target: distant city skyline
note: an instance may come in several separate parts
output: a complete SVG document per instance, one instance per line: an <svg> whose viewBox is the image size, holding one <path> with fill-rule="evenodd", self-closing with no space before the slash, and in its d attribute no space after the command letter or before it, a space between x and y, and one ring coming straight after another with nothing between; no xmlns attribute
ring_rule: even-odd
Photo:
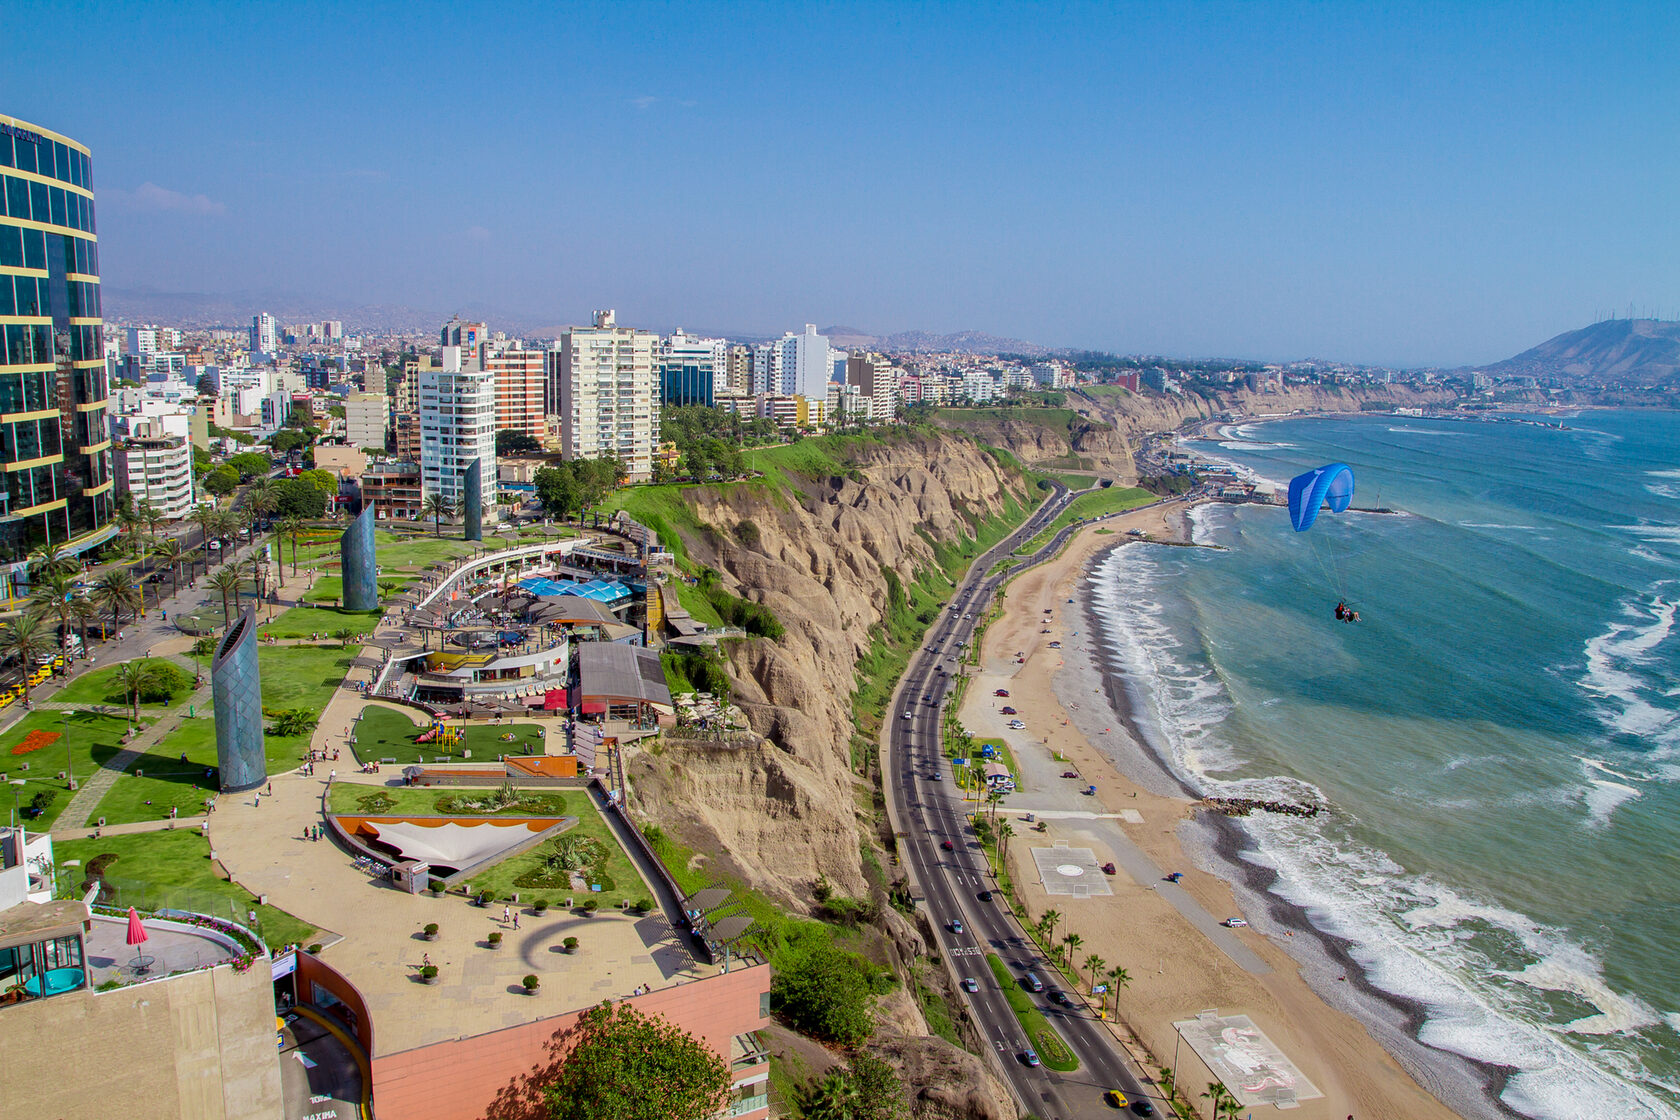
<svg viewBox="0 0 1680 1120"><path fill-rule="evenodd" d="M1671 315L1680 302L1680 225L1670 205L1680 154L1660 138L1676 134L1680 11L1652 3L1572 9L1479 4L1410 13L1309 5L913 7L563 6L519 11L467 3L413 15L404 5L254 7L21 3L14 18L69 30L92 67L66 67L52 52L15 52L0 80L0 110L82 140L95 156L102 275L113 291L291 294L320 306L404 305L450 313L494 308L527 324L588 323L591 309L616 306L624 323L775 337L808 321L877 333L978 331L1053 346L1169 355L1453 366L1493 362L1612 311Z"/></svg>

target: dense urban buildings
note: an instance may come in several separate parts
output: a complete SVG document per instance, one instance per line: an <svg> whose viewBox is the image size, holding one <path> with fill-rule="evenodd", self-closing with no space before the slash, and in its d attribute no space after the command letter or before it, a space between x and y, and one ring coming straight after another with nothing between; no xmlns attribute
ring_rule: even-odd
<svg viewBox="0 0 1680 1120"><path fill-rule="evenodd" d="M77 553L110 537L114 486L108 406L108 377L102 341L98 256L89 149L71 139L11 117L0 116L0 171L4 180L5 213L0 218L0 385L0 463L5 469L5 489L0 495L0 560L19 561L35 548L48 542ZM13 598L9 575L0 575L0 598Z"/></svg>
<svg viewBox="0 0 1680 1120"><path fill-rule="evenodd" d="M364 450L382 451L386 447L389 412L387 397L383 392L349 393L345 398L345 438L347 443Z"/></svg>
<svg viewBox="0 0 1680 1120"><path fill-rule="evenodd" d="M728 389L729 359L730 348L727 340L695 337L679 329L674 334L661 340L658 348L661 399L664 406L713 405L716 394Z"/></svg>
<svg viewBox="0 0 1680 1120"><path fill-rule="evenodd" d="M171 521L188 516L196 503L192 464L193 445L182 436L166 434L147 421L135 425L135 433L119 444L115 451L118 480L123 492L131 495L136 505L145 501L160 516Z"/></svg>
<svg viewBox="0 0 1680 1120"><path fill-rule="evenodd" d="M613 310L595 313L593 326L572 328L564 335L559 374L560 414L562 418L562 452L566 459L594 459L610 455L618 457L630 481L644 481L651 477L655 437L655 350L658 337L649 332L617 326Z"/></svg>
<svg viewBox="0 0 1680 1120"><path fill-rule="evenodd" d="M277 319L265 311L254 316L250 330L250 349L253 354L272 355L277 352Z"/></svg>

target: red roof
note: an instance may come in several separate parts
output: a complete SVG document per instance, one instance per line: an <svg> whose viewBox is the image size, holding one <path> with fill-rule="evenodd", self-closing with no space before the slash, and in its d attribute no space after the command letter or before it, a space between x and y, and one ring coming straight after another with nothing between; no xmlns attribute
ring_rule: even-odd
<svg viewBox="0 0 1680 1120"><path fill-rule="evenodd" d="M581 706L581 710L583 714L602 714L606 713L608 707L606 703L598 701L584 701Z"/></svg>
<svg viewBox="0 0 1680 1120"><path fill-rule="evenodd" d="M567 693L565 689L551 689L546 692L543 703L545 710L551 711L563 709L567 706Z"/></svg>

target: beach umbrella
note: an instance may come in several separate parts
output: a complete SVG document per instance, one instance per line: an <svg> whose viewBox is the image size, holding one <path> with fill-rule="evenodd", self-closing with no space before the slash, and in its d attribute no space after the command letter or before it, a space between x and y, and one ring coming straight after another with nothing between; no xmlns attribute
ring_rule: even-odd
<svg viewBox="0 0 1680 1120"><path fill-rule="evenodd" d="M126 942L130 947L139 946L149 939L149 935L137 913L135 908L131 906L128 913L128 920Z"/></svg>

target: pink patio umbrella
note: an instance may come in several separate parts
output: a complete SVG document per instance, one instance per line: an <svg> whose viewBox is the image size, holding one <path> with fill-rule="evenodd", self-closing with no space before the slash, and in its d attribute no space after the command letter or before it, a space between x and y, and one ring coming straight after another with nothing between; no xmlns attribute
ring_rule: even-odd
<svg viewBox="0 0 1680 1120"><path fill-rule="evenodd" d="M149 935L135 909L132 905L129 910L126 937L126 943L131 947L139 947L149 939ZM142 953L137 955L131 963L136 972L145 972L155 959Z"/></svg>

